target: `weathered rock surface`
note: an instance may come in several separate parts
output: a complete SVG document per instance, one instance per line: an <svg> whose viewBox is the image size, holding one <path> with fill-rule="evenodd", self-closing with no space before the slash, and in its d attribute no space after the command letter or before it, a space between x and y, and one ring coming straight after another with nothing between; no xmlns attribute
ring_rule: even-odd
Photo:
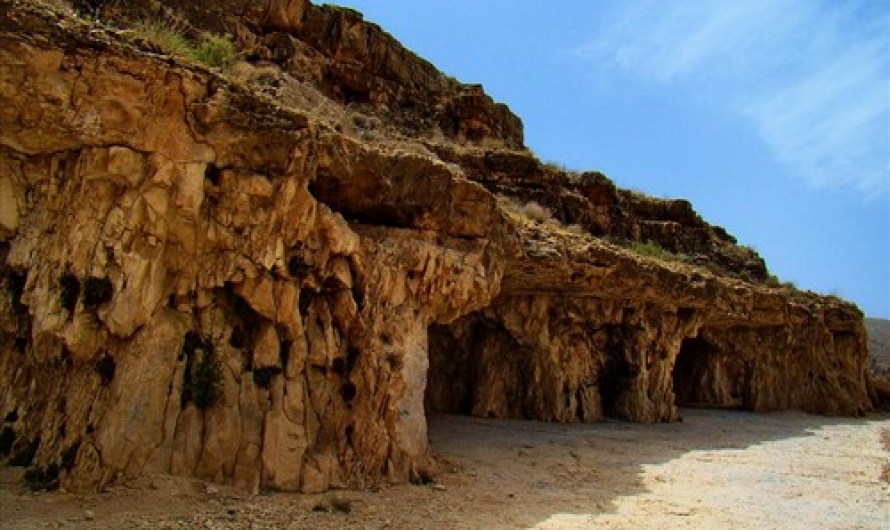
<svg viewBox="0 0 890 530"><path fill-rule="evenodd" d="M336 112L368 111L397 125L374 138L332 124L310 109L195 65L150 52L128 36L29 1L0 0L0 411L3 416L1 451L59 477L67 489L86 490L152 470L234 484L251 492L263 487L310 492L425 479L431 471L426 434L426 410L562 421L596 421L609 417L648 422L677 420L677 402L758 410L793 408L831 414L859 414L870 408L863 315L840 300L768 286L763 261L719 228L706 224L685 201L658 201L620 191L601 174L570 176L543 165L523 149L520 121L478 89L448 79L354 12L295 1L189 3L185 17L198 28L234 30L259 61L275 62L283 84L303 76ZM686 260L639 255L625 244L653 240ZM548 206L555 219L533 219L499 194ZM414 122L421 140L412 143L399 135ZM499 142L498 148L477 147L487 139Z"/></svg>

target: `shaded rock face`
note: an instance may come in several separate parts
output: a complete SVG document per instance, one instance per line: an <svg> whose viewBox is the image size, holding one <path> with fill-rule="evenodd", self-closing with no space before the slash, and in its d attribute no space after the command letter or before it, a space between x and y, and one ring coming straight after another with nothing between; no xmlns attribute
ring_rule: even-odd
<svg viewBox="0 0 890 530"><path fill-rule="evenodd" d="M428 407L431 411L458 412L497 418L522 418L564 422L594 422L610 417L642 422L669 421L678 418L672 397L671 369L680 341L695 329L697 322L693 313L672 314L662 310L628 307L616 301L564 296L541 295L537 296L501 296L490 308L467 317L447 328L439 327L431 334L430 350L431 364ZM459 359L451 359L448 351L461 351Z"/></svg>
<svg viewBox="0 0 890 530"><path fill-rule="evenodd" d="M67 489L88 490L149 472L168 472L236 485L250 492L262 487L303 492L425 479L431 473L425 413L438 411L568 422L617 418L645 422L677 420L677 403L769 410L791 407L831 414L858 414L870 407L861 312L840 300L775 289L757 282L757 274L721 274L726 262L712 270L638 255L594 235L631 235L660 218L689 244L723 241L712 256L733 256L732 239L699 219L686 202L630 200L603 176L589 175L572 187L525 151L480 150L444 143L426 152L368 143L318 122L307 109L286 107L208 71L136 49L118 35L17 2L1 0L0 64L0 407L3 453L57 474ZM522 143L510 124L477 88L437 91L444 78L354 13L297 2L273 2L242 8L246 28L271 28L327 57L318 64L341 65L328 91L343 90L348 71L389 79L371 100L424 94L468 100L442 109L454 116L453 141L498 137L507 144ZM527 219L504 205L495 192L525 199L530 189L547 204L575 204L553 213L565 223L569 211L585 212L580 231ZM369 42L376 62L351 61L359 42ZM215 20L215 11L196 1L192 21ZM414 65L385 77L395 60Z"/></svg>
<svg viewBox="0 0 890 530"><path fill-rule="evenodd" d="M594 422L608 417L646 423L678 420L677 405L768 411L792 408L823 414L863 414L869 407L866 368L862 361L863 336L857 324L826 321L827 313L808 315L805 321L773 326L748 325L744 320L734 327L710 326L708 311L659 303L645 303L581 296L543 294L514 296L501 294L491 306L447 326L435 325L430 331L430 374L426 405L430 412L462 413L494 418L518 418L565 422Z"/></svg>

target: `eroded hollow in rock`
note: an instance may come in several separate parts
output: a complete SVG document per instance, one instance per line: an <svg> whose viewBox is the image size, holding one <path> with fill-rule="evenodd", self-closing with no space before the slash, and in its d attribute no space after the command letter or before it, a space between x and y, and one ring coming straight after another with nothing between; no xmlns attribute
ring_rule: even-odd
<svg viewBox="0 0 890 530"><path fill-rule="evenodd" d="M441 413L446 414L472 414L475 380L475 368L471 352L458 341L447 326L434 324L428 330L429 350L429 369L424 406L427 414Z"/></svg>
<svg viewBox="0 0 890 530"><path fill-rule="evenodd" d="M429 369L425 403L426 413L460 414L486 418L521 419L545 421L590 423L604 420L606 416L624 419L616 404L627 400L627 393L633 378L621 376L631 368L617 362L602 367L605 352L591 350L588 344L580 339L571 345L555 344L552 349L541 347L511 333L500 320L480 312L469 315L450 325L434 325L429 328Z"/></svg>
<svg viewBox="0 0 890 530"><path fill-rule="evenodd" d="M675 403L679 406L690 407L740 409L747 408L744 396L746 373L743 361L725 354L705 338L698 336L684 339L673 369L673 386L675 397Z"/></svg>
<svg viewBox="0 0 890 530"><path fill-rule="evenodd" d="M480 314L471 314L449 326L433 325L428 329L430 366L425 401L426 413L461 414L487 418L540 419L534 404L535 390L531 366L533 352L518 342L498 321L488 319Z"/></svg>

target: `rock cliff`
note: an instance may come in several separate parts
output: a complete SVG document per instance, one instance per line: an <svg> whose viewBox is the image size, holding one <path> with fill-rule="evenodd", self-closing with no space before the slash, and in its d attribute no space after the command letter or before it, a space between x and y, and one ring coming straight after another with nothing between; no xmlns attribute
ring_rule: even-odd
<svg viewBox="0 0 890 530"><path fill-rule="evenodd" d="M446 77L353 11L295 0L192 2L74 2L91 17L79 16L63 2L0 0L0 415L0 451L14 463L32 465L48 482L83 491L153 471L193 476L256 491L261 487L308 492L428 479L431 471L425 414L437 411L567 422L617 418L641 422L676 421L679 404L766 410L793 408L825 414L860 415L871 408L862 315L852 304L775 284L759 256L698 216L687 201L654 199L620 189L600 173L572 174L543 164L522 146L522 122L481 90ZM245 59L227 74L167 53L127 27L138 19L175 16L185 35L228 31ZM95 20L116 20L116 30Z"/></svg>

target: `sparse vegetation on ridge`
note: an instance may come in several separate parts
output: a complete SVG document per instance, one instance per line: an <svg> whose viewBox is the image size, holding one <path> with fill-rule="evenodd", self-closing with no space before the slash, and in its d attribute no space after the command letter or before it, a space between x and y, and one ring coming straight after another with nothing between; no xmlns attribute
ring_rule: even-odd
<svg viewBox="0 0 890 530"><path fill-rule="evenodd" d="M647 256L667 260L677 260L681 257L665 249L655 242L650 240L645 242L639 241L635 241L631 247L637 253Z"/></svg>
<svg viewBox="0 0 890 530"><path fill-rule="evenodd" d="M523 202L515 196L498 196L499 202L506 209L513 213L533 222L541 224L556 221L550 209L535 201Z"/></svg>
<svg viewBox="0 0 890 530"><path fill-rule="evenodd" d="M201 63L207 66L227 71L233 66L237 58L237 54L231 36L227 35L204 34L196 46L185 34L185 30L182 24L170 19L159 19L157 20L145 20L138 23L133 29L135 36L152 44L165 53Z"/></svg>
<svg viewBox="0 0 890 530"><path fill-rule="evenodd" d="M133 29L135 36L148 42L158 47L162 51L171 55L179 56L185 58L190 58L194 52L194 48L190 41L184 36L183 28L174 21L170 20L144 20L136 24Z"/></svg>

